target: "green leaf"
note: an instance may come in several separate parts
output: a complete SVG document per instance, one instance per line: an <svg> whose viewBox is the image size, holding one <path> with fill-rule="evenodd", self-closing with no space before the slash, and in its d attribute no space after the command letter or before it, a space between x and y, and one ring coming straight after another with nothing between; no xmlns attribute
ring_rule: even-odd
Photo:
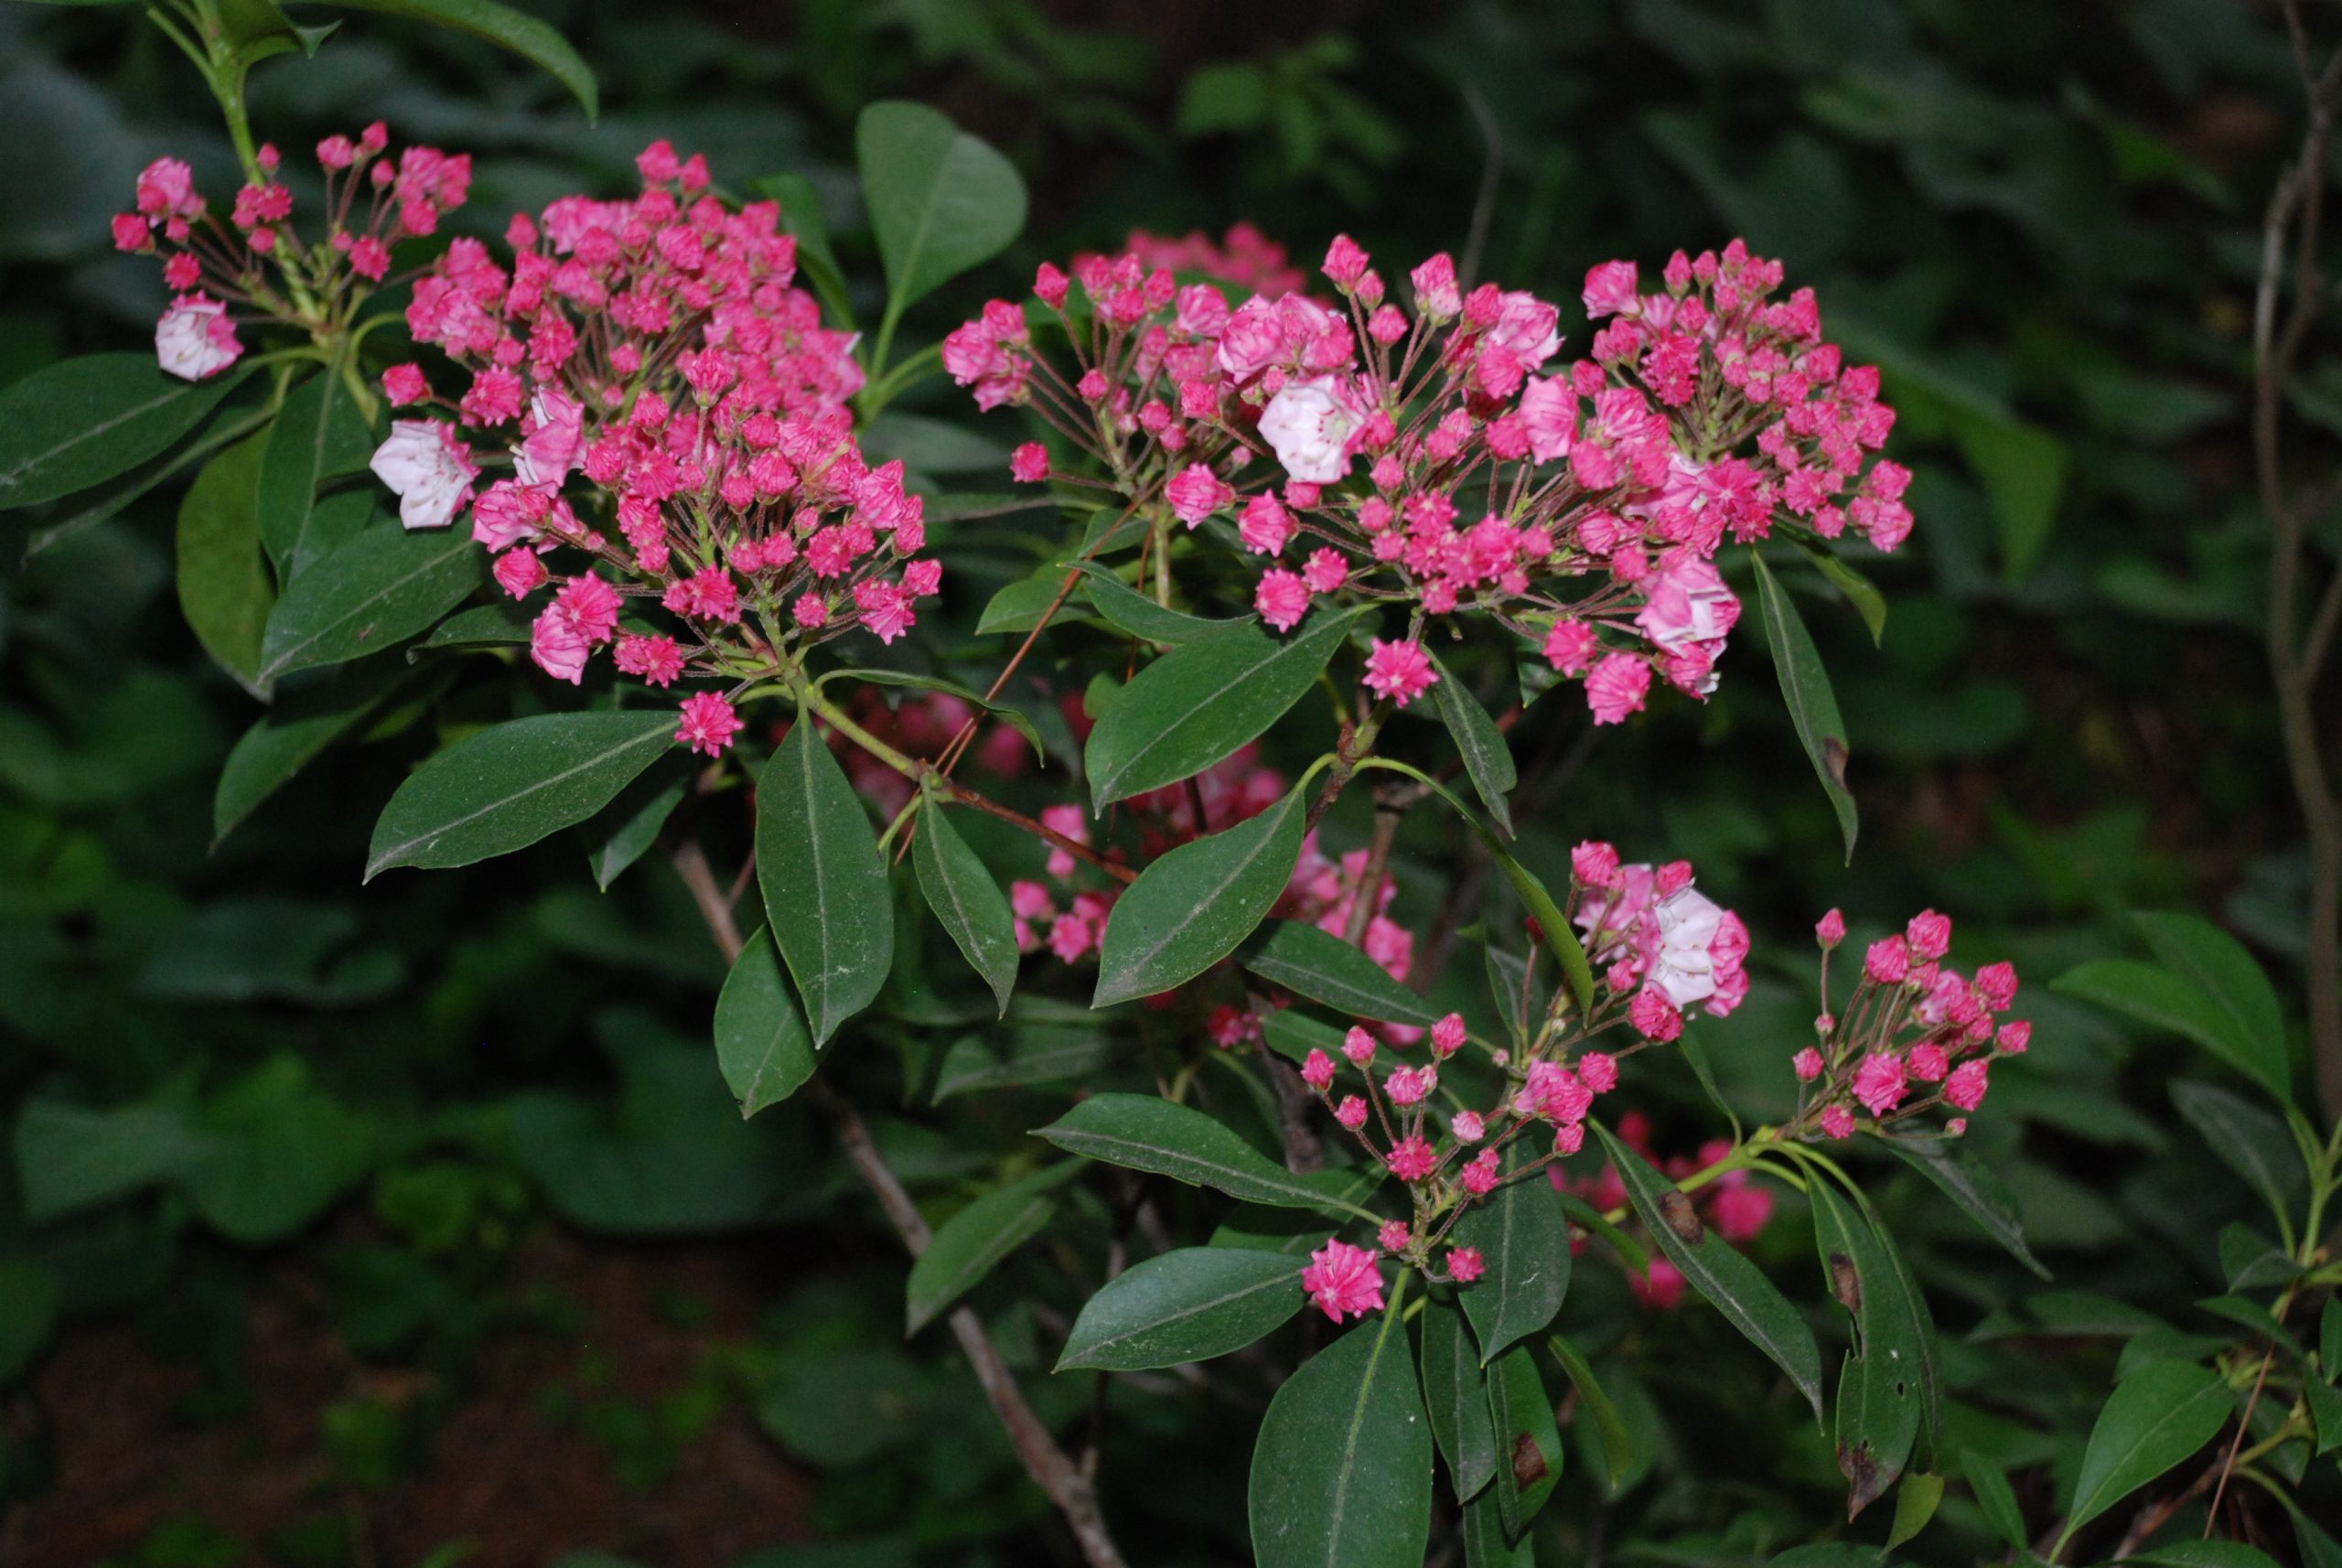
<svg viewBox="0 0 2342 1568"><path fill-rule="evenodd" d="M2116 1388L2100 1412L2085 1448L2065 1530L2050 1557L2057 1560L2074 1532L2134 1490L2162 1476L2204 1446L2226 1424L2233 1403L2226 1381L2211 1369L2188 1362L2166 1359L2143 1368Z"/></svg>
<svg viewBox="0 0 2342 1568"><path fill-rule="evenodd" d="M255 512L255 489L264 433L229 446L206 463L181 502L176 538L178 593L183 614L207 652L250 691L265 698L270 683L261 676L263 633L275 599L274 584L262 553Z"/></svg>
<svg viewBox="0 0 2342 1568"><path fill-rule="evenodd" d="M1847 861L1851 863L1858 829L1856 807L1844 779L1850 751L1845 730L1827 673L1809 631L1761 555L1753 550L1750 554L1758 585L1762 614L1779 682L1799 738L1830 800L1840 825Z"/></svg>
<svg viewBox="0 0 2342 1568"><path fill-rule="evenodd" d="M1479 1342L1483 1365L1551 1324L1563 1303L1570 1282L1572 1260L1567 1219L1551 1186L1539 1176L1509 1182L1473 1204L1458 1220L1453 1232L1456 1244L1479 1249L1487 1270L1473 1284L1458 1288L1459 1300Z"/></svg>
<svg viewBox="0 0 2342 1568"><path fill-rule="evenodd" d="M0 1387L12 1383L48 1343L56 1320L59 1300L59 1282L52 1270L30 1260L13 1258L0 1261Z"/></svg>
<svg viewBox="0 0 2342 1568"><path fill-rule="evenodd" d="M1593 1369L1572 1341L1558 1334L1549 1337L1546 1345L1579 1392L1581 1410L1594 1421L1611 1487L1616 1488L1632 1473L1636 1459L1632 1437L1617 1407L1594 1374Z"/></svg>
<svg viewBox="0 0 2342 1568"><path fill-rule="evenodd" d="M27 1101L17 1115L13 1144L25 1219L38 1224L185 1175L209 1156L209 1139L196 1124L190 1107L178 1101L160 1101L100 1110L42 1097Z"/></svg>
<svg viewBox="0 0 2342 1568"><path fill-rule="evenodd" d="M411 18L483 38L518 55L550 73L579 101L591 124L598 119L598 94L592 70L557 30L546 23L493 0L328 0L339 6Z"/></svg>
<svg viewBox="0 0 2342 1568"><path fill-rule="evenodd" d="M162 372L152 352L124 352L79 357L47 366L0 389L0 511L52 500L115 478L165 451L191 432L243 377L244 370L231 370L206 381L189 383Z"/></svg>
<svg viewBox="0 0 2342 1568"><path fill-rule="evenodd" d="M1108 567L1095 561L1064 562L1065 568L1083 572L1089 580L1083 586L1098 613L1112 625L1134 638L1164 647L1176 647L1232 626L1250 623L1250 619L1211 619L1165 607L1127 585Z"/></svg>
<svg viewBox="0 0 2342 1568"><path fill-rule="evenodd" d="M1275 805L1239 824L1178 846L1155 860L1115 903L1102 935L1093 1008L1169 991L1217 963L1252 933L1291 880L1306 829L1302 786L1298 785Z"/></svg>
<svg viewBox="0 0 2342 1568"><path fill-rule="evenodd" d="M690 782L690 767L652 769L633 782L597 814L580 825L578 832L586 844L589 869L600 891L607 892L618 877L653 846L661 829L682 801Z"/></svg>
<svg viewBox="0 0 2342 1568"><path fill-rule="evenodd" d="M870 104L862 111L855 132L857 162L865 204L887 277L889 319L946 282L1002 252L1023 230L1026 210L1026 188L1013 166L993 147L961 130L945 115L922 104L889 100Z"/></svg>
<svg viewBox="0 0 2342 1568"><path fill-rule="evenodd" d="M910 1271L906 1292L906 1334L913 1336L972 1289L1016 1248L1046 1228L1058 1208L1054 1191L1081 1168L1077 1161L1061 1161L980 1197L938 1229Z"/></svg>
<svg viewBox="0 0 2342 1568"><path fill-rule="evenodd" d="M406 650L409 663L419 661L424 651L442 649L463 650L528 646L534 617L523 605L500 596L497 601L464 609L442 621L424 639Z"/></svg>
<svg viewBox="0 0 2342 1568"><path fill-rule="evenodd" d="M998 1088L1055 1082L1094 1076L1112 1063L1123 1048L1115 1038L1099 1030L1085 1010L1071 1020L1040 1019L1019 1021L1012 1010L1012 1031L1002 1052L997 1030L965 1036L950 1046L938 1069L932 1098L936 1104L959 1094Z"/></svg>
<svg viewBox="0 0 2342 1568"><path fill-rule="evenodd" d="M435 868L459 866L515 851L592 816L674 743L674 714L661 712L551 714L515 720L467 736L428 758L392 795L376 825L369 850L366 880L399 865Z"/></svg>
<svg viewBox="0 0 2342 1568"><path fill-rule="evenodd" d="M1057 1122L1034 1134L1073 1154L1121 1166L1164 1175L1190 1185L1209 1187L1243 1201L1280 1208L1301 1208L1375 1219L1370 1210L1338 1198L1267 1160L1236 1133L1204 1112L1149 1095L1111 1092L1096 1094L1075 1104Z"/></svg>
<svg viewBox="0 0 2342 1568"><path fill-rule="evenodd" d="M1294 1253L1231 1247L1185 1247L1141 1262L1109 1282L1084 1305L1056 1365L1059 1372L1083 1368L1120 1370L1150 1369L1205 1360L1248 1346L1289 1320L1306 1302L1299 1282L1308 1259Z"/></svg>
<svg viewBox="0 0 2342 1568"><path fill-rule="evenodd" d="M728 973L717 1001L713 1030L719 1069L745 1120L786 1099L811 1078L817 1065L815 1047L782 976L778 950L767 929L760 928L746 943Z"/></svg>
<svg viewBox="0 0 2342 1568"><path fill-rule="evenodd" d="M1355 1018L1370 1018L1429 1027L1443 1016L1359 949L1305 921L1280 920L1269 923L1264 936L1245 947L1239 961L1255 975Z"/></svg>
<svg viewBox="0 0 2342 1568"><path fill-rule="evenodd" d="M271 681L294 671L345 661L391 648L426 629L471 594L480 580L482 551L463 531L413 532L384 528L368 530L319 561L291 583L268 616L258 676Z"/></svg>
<svg viewBox="0 0 2342 1568"><path fill-rule="evenodd" d="M377 660L349 666L297 692L279 692L272 709L236 741L220 770L213 805L214 843L219 842L262 803L330 746L363 723L412 672L399 660Z"/></svg>
<svg viewBox="0 0 2342 1568"><path fill-rule="evenodd" d="M2320 1315L2319 1344L2320 1369L2329 1384L2342 1380L2342 1295L2329 1297Z"/></svg>
<svg viewBox="0 0 2342 1568"><path fill-rule="evenodd" d="M2035 1257L2025 1240L2015 1202L2000 1177L1961 1145L1949 1142L1913 1143L1885 1139L1887 1148L1932 1182L2010 1254L2043 1280L2051 1278L2050 1272Z"/></svg>
<svg viewBox="0 0 2342 1568"><path fill-rule="evenodd" d="M2231 1048L2228 1058L2274 1094L2282 1104L2290 1103L2290 1078L2283 1017L2278 996L2264 970L2235 938L2211 922L2188 913L2140 912L2133 918L2161 963L2200 991L2224 1019Z"/></svg>
<svg viewBox="0 0 2342 1568"><path fill-rule="evenodd" d="M1055 605L1059 606L1050 621L1054 626L1087 619L1086 612L1077 611L1078 601L1061 600L1061 596L1070 596L1067 579L1071 575L1046 566L1039 573L1009 583L995 593L980 614L976 635L1031 633Z"/></svg>
<svg viewBox="0 0 2342 1568"><path fill-rule="evenodd" d="M1447 1466L1456 1499L1468 1502L1495 1478L1498 1456L1488 1380L1477 1343L1459 1308L1449 1302L1427 1301L1421 1316L1422 1384L1434 1437Z"/></svg>
<svg viewBox="0 0 2342 1568"><path fill-rule="evenodd" d="M1392 1311L1363 1322L1305 1363L1278 1389L1262 1421L1253 1453L1249 1488L1251 1535L1258 1568L1421 1568L1429 1539L1433 1446L1402 1324Z"/></svg>
<svg viewBox="0 0 2342 1568"><path fill-rule="evenodd" d="M1005 1015L1018 974L1019 956L1011 907L984 865L952 825L938 797L929 794L920 812L912 856L920 890L942 927L995 996L999 1015Z"/></svg>
<svg viewBox="0 0 2342 1568"><path fill-rule="evenodd" d="M231 1084L206 1102L200 1119L210 1136L207 1156L183 1176L183 1187L197 1213L223 1236L246 1245L260 1245L287 1237L314 1221L367 1168L370 1127L359 1116L311 1085L305 1063L297 1057L280 1054Z"/></svg>
<svg viewBox="0 0 2342 1568"><path fill-rule="evenodd" d="M893 964L895 925L885 863L863 802L811 718L802 712L764 768L758 780L756 857L768 918L808 1016L816 1046L825 1044L843 1023L876 997Z"/></svg>
<svg viewBox="0 0 2342 1568"><path fill-rule="evenodd" d="M2127 960L2104 960L2081 964L2052 981L2052 989L2147 1025L2178 1034L2200 1045L2272 1093L2282 1103L2291 1102L2283 1033L2272 1038L2241 1034L2230 1011L2192 982L2160 965Z"/></svg>
<svg viewBox="0 0 2342 1568"><path fill-rule="evenodd" d="M2322 1456L2342 1447L2342 1393L2313 1376L2305 1376L2303 1380L2303 1391L2317 1429L2315 1454Z"/></svg>
<svg viewBox="0 0 2342 1568"><path fill-rule="evenodd" d="M1494 1359L1488 1368L1488 1386L1497 1458L1493 1488L1505 1537L1513 1542L1520 1540L1558 1484L1566 1459L1554 1420L1554 1404L1547 1391L1531 1350L1521 1347Z"/></svg>
<svg viewBox="0 0 2342 1568"><path fill-rule="evenodd" d="M313 527L319 503L318 489L328 480L366 469L373 449L371 433L335 370L329 368L303 382L286 399L269 430L258 473L259 536L283 578L288 582L327 553L328 546Z"/></svg>
<svg viewBox="0 0 2342 1568"><path fill-rule="evenodd" d="M1536 1556L1533 1541L1526 1536L1515 1543L1506 1540L1499 1504L1492 1489L1485 1489L1463 1507L1461 1525L1466 1568L1536 1568Z"/></svg>
<svg viewBox="0 0 2342 1568"><path fill-rule="evenodd" d="M1307 692L1338 650L1372 607L1321 615L1298 635L1280 639L1252 624L1239 624L1184 644L1150 664L1132 681L1090 735L1084 760L1096 808L1194 776L1259 736Z"/></svg>
<svg viewBox="0 0 2342 1568"><path fill-rule="evenodd" d="M1962 1474L1988 1523L2002 1541L2023 1553L2032 1550L2022 1512L2005 1475L1998 1466L1971 1448L1962 1448L1960 1457Z"/></svg>
<svg viewBox="0 0 2342 1568"><path fill-rule="evenodd" d="M1918 1338L1916 1316L1904 1299L1901 1277L1884 1254L1881 1240L1868 1221L1819 1175L1808 1185L1824 1283L1849 1310L1856 1340L1842 1367L1836 1401L1834 1445L1837 1461L1849 1484L1848 1518L1853 1519L1892 1487L1904 1471L1923 1420L1922 1348Z"/></svg>
<svg viewBox="0 0 2342 1568"><path fill-rule="evenodd" d="M1507 836L1514 833L1508 795L1518 784L1518 772L1504 735L1475 695L1436 659L1433 660L1439 677L1433 688L1437 712L1456 743L1466 774L1488 812Z"/></svg>
<svg viewBox="0 0 2342 1568"><path fill-rule="evenodd" d="M1655 1241L1692 1284L1745 1336L1780 1367L1810 1402L1819 1421L1822 1414L1820 1352L1810 1330L1795 1308L1751 1262L1711 1230L1695 1246L1686 1241L1668 1222L1661 1201L1674 1186L1600 1123L1590 1122Z"/></svg>
<svg viewBox="0 0 2342 1568"><path fill-rule="evenodd" d="M2240 1541L2222 1540L2171 1541L2152 1550L2122 1560L2126 1563L2153 1564L2157 1568L2278 1568L2276 1561L2266 1552Z"/></svg>
<svg viewBox="0 0 2342 1568"><path fill-rule="evenodd" d="M1887 604L1879 590L1864 576L1821 543L1799 539L1796 542L1822 576L1841 590L1870 632L1875 647L1882 646L1887 616Z"/></svg>
<svg viewBox="0 0 2342 1568"><path fill-rule="evenodd" d="M2282 1224L2290 1222L2292 1204L2304 1176L2299 1150L2283 1122L2240 1096L2211 1084L2182 1080L2172 1083L2170 1091L2175 1105L2222 1161L2237 1172L2268 1205Z"/></svg>
<svg viewBox="0 0 2342 1568"><path fill-rule="evenodd" d="M2004 579L2014 585L2029 574L2054 530L2067 465L2065 445L2043 427L2013 418L1988 419L1963 415L1953 422L1953 435L1962 456L1985 491L2001 529Z"/></svg>
<svg viewBox="0 0 2342 1568"><path fill-rule="evenodd" d="M1940 1503L1945 1487L1944 1478L1937 1475L1915 1473L1905 1477L1896 1498L1896 1505L1887 1540L1883 1550L1887 1553L1916 1537L1931 1521Z"/></svg>
<svg viewBox="0 0 2342 1568"><path fill-rule="evenodd" d="M817 684L826 686L831 681L844 679L870 684L923 689L946 693L1006 723L1031 745L1037 758L1047 760L1041 738L1029 716L1008 703L990 700L968 687L941 678L882 670L855 668L825 673Z"/></svg>

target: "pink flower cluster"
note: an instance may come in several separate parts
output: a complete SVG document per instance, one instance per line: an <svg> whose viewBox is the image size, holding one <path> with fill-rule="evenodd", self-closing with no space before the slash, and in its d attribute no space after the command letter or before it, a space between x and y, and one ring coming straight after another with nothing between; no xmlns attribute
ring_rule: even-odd
<svg viewBox="0 0 2342 1568"><path fill-rule="evenodd" d="M1754 1241L1774 1217L1774 1193L1752 1180L1753 1172L1744 1168L1726 1172L1695 1190L1692 1211L1731 1244L1744 1247ZM1695 1155L1660 1158L1652 1150L1649 1118L1638 1110L1621 1115L1615 1130L1621 1142L1653 1163L1671 1182L1680 1183L1726 1158L1734 1150L1729 1140L1713 1138L1701 1145ZM1558 1167L1548 1172L1554 1188L1576 1195L1605 1214L1627 1208L1629 1196L1615 1164L1605 1162L1598 1174L1573 1177ZM1683 1274L1671 1261L1654 1252L1645 1272L1628 1271L1628 1283L1638 1301L1647 1307L1669 1311L1681 1304L1686 1285ZM1573 1251L1584 1251L1589 1241L1580 1231L1573 1236Z"/></svg>
<svg viewBox="0 0 2342 1568"><path fill-rule="evenodd" d="M275 177L282 160L276 147L263 144L254 156L261 179L241 187L224 225L195 189L190 166L174 157L156 160L137 177L134 209L113 219L113 239L119 251L163 256L165 278L177 296L156 326L157 358L165 371L192 381L219 374L244 351L228 311L230 306L314 331L346 326L357 303L389 276L393 250L405 239L434 234L442 216L465 203L470 180L469 158L413 145L391 159L386 127L379 121L356 137L329 136L315 149L325 178L325 242L305 245L291 223L293 191Z"/></svg>
<svg viewBox="0 0 2342 1568"><path fill-rule="evenodd" d="M1681 1010L1696 1004L1714 1016L1727 1016L1746 994L1748 932L1739 918L1697 891L1688 861L1660 865L1622 865L1613 845L1590 840L1573 851L1573 918L1588 955L1613 997L1628 998L1628 1012L1637 1031L1650 1040L1671 1041L1681 1033Z"/></svg>
<svg viewBox="0 0 2342 1568"><path fill-rule="evenodd" d="M495 554L495 578L521 600L555 580L543 558L560 546L584 553L586 569L561 578L533 627L531 655L553 677L578 683L594 650L610 646L618 671L662 688L690 675L747 681L780 668L790 652L859 628L890 643L916 623L916 602L939 591L941 564L926 557L922 499L905 491L902 465L865 462L843 404L863 384L850 336L822 328L813 296L795 285L795 244L769 200L733 209L708 193L705 164L656 142L638 158L643 190L629 201L566 197L508 226L509 268L477 242L459 239L417 284L406 321L416 340L438 346L469 378L458 395L439 398L417 366L395 366L383 379L392 401L448 408L465 426L510 429L510 470L472 501L472 536ZM725 697L707 693L688 702L682 739L714 756L738 727ZM681 631L619 627L626 600L657 600ZM581 472L599 523L582 519L564 489ZM446 421L400 424L434 431L469 462Z"/></svg>
<svg viewBox="0 0 2342 1568"><path fill-rule="evenodd" d="M1829 1012L1829 957L1846 937L1843 918L1833 908L1818 924L1824 1012L1816 1021L1817 1044L1799 1051L1791 1063L1800 1086L1799 1112L1789 1131L1842 1140L1855 1133L1860 1112L1875 1130L1903 1136L1927 1112L1950 1110L1944 1133L1958 1136L1988 1091L1992 1062L2027 1050L2032 1026L2024 1019L2001 1020L2013 1004L2019 983L2014 966L2004 961L1988 964L1965 977L1943 962L1951 940L1952 921L1931 909L1913 918L1904 932L1875 940L1864 954L1861 976L1840 1013Z"/></svg>
<svg viewBox="0 0 2342 1568"><path fill-rule="evenodd" d="M1670 260L1661 293L1639 295L1632 263L1606 263L1588 274L1585 305L1602 328L1587 358L1560 364L1559 309L1526 292L1462 287L1448 256L1435 255L1410 274L1413 314L1397 304L1364 251L1341 236L1323 263L1339 303L1264 286L1239 303L1212 283L1185 284L1146 246L1039 268L1034 292L1061 327L1073 363L1062 371L1036 346L1025 309L999 299L946 339L944 365L983 406L1026 405L1104 470L1107 489L1190 528L1224 516L1242 551L1265 558L1254 607L1278 631L1291 631L1321 599L1399 605L1410 613L1404 638L1373 643L1364 683L1402 707L1438 679L1420 643L1433 618L1479 612L1541 650L1558 671L1582 680L1596 723L1616 723L1643 707L1655 678L1703 698L1741 607L1713 563L1723 542L1763 540L1780 520L1823 540L1853 529L1884 550L1909 532L1906 469L1872 458L1893 424L1874 370L1852 369L1823 338L1810 289L1775 302L1782 270L1743 247Z"/></svg>

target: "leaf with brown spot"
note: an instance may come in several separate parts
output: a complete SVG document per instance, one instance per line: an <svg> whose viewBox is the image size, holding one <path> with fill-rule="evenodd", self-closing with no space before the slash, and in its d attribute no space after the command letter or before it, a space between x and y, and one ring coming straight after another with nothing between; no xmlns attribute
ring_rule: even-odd
<svg viewBox="0 0 2342 1568"><path fill-rule="evenodd" d="M1665 1223L1686 1245L1697 1247L1705 1240L1705 1229L1690 1198L1681 1191L1670 1188L1660 1195L1658 1205Z"/></svg>

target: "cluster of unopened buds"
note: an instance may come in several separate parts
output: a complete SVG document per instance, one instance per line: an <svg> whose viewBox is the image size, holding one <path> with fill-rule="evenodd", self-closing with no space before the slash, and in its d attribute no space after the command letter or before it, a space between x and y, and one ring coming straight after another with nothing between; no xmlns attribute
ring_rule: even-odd
<svg viewBox="0 0 2342 1568"><path fill-rule="evenodd" d="M2019 982L2013 964L1995 961L1965 977L1943 962L1953 931L1950 918L1929 909L1911 918L1905 931L1874 940L1864 953L1861 976L1841 1010L1830 1012L1829 963L1846 933L1843 917L1833 908L1817 925L1824 1011L1816 1020L1817 1043L1798 1052L1791 1064L1800 1085L1799 1110L1788 1133L1843 1140L1856 1132L1859 1113L1888 1135L1927 1136L1915 1131L1928 1112L1950 1111L1942 1132L1957 1137L1987 1095L1992 1062L2026 1051L2032 1035L2029 1021L2001 1018L2013 1005Z"/></svg>
<svg viewBox="0 0 2342 1568"><path fill-rule="evenodd" d="M1037 442L1018 450L1014 477L1101 485L1192 530L1207 522L1265 564L1252 596L1263 622L1289 633L1323 600L1391 605L1408 612L1403 637L1372 641L1363 683L1402 708L1439 679L1424 638L1462 633L1447 618L1479 612L1539 648L1561 674L1582 679L1596 723L1616 723L1643 707L1654 678L1703 698L1741 606L1714 564L1722 542L1767 539L1781 519L1822 540L1853 531L1889 551L1909 533L1906 469L1874 456L1894 424L1874 369L1851 368L1826 340L1810 289L1775 301L1783 271L1741 245L1669 261L1659 293L1640 294L1633 263L1608 262L1589 273L1583 300L1598 330L1586 358L1558 364L1560 310L1527 292L1463 287L1449 256L1437 254L1411 272L1412 315L1392 300L1365 251L1338 237L1323 264L1338 299L1262 290L1236 304L1216 281L1186 283L1147 246L1038 269L1034 293L1063 331L1069 366L1038 349L1024 308L999 299L945 339L944 366L983 406L1024 405L1103 472L1102 479L1068 473Z"/></svg>
<svg viewBox="0 0 2342 1568"><path fill-rule="evenodd" d="M121 252L160 255L174 299L157 324L155 345L163 370L190 381L217 375L244 353L230 309L315 331L346 325L359 302L389 277L395 248L405 239L435 234L441 217L466 202L471 176L469 159L417 145L390 157L386 125L377 121L355 138L336 134L315 149L326 182L324 242L305 244L292 223L294 193L276 177L282 158L274 145L262 145L253 157L260 178L241 188L224 224L195 188L192 170L185 161L166 157L148 166L136 180L134 209L113 219L113 240Z"/></svg>

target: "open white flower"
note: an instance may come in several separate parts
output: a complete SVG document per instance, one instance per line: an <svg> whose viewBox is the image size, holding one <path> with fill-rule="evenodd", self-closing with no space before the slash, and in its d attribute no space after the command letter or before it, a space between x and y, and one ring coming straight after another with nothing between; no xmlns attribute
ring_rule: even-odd
<svg viewBox="0 0 2342 1568"><path fill-rule="evenodd" d="M391 434L375 453L369 467L401 499L400 517L409 531L446 526L469 497L471 482L480 472L467 446L457 438L453 424L435 420L393 420Z"/></svg>
<svg viewBox="0 0 2342 1568"><path fill-rule="evenodd" d="M225 306L199 293L179 295L158 321L155 339L159 364L166 372L192 381L205 379L225 369L242 356L243 349L225 315Z"/></svg>
<svg viewBox="0 0 2342 1568"><path fill-rule="evenodd" d="M1291 478L1308 483L1322 484L1338 481L1348 473L1351 461L1346 446L1365 417L1338 377L1327 376L1285 386L1272 398L1261 414L1259 429Z"/></svg>

